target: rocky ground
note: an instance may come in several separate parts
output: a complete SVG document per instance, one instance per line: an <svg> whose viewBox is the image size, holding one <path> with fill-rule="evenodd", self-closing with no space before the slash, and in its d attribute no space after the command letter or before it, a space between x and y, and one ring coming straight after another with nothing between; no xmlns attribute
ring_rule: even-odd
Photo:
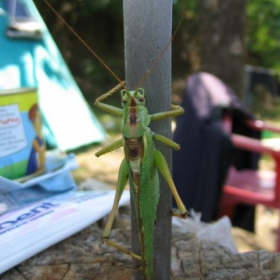
<svg viewBox="0 0 280 280"><path fill-rule="evenodd" d="M275 251L277 236L277 232L279 224L279 211L272 209L268 209L260 205L257 206L256 225L256 235L239 228L233 228L232 233L235 242L239 252L247 252L247 251L263 249L271 252ZM123 153L122 148L98 158L95 157L94 153L101 148L100 146L77 153L77 159L80 165L80 168L74 172L75 179L80 183L90 178L94 178L103 182L105 182L113 189L116 184L119 166L123 157Z"/></svg>
<svg viewBox="0 0 280 280"><path fill-rule="evenodd" d="M253 234L237 228L233 228L232 232L234 240L240 254L234 254L223 247L208 241L199 241L194 234L182 232L180 228L174 227L172 237L172 258L170 279L176 280L187 279L207 279L211 280L226 279L244 280L251 279L256 280L273 279L280 279L280 255L274 252L278 225L278 212L259 206L257 210L257 233ZM102 224L97 223L40 253L0 276L0 280L72 280L81 279L90 280L133 279L135 269L130 257L106 245L100 246L100 239ZM92 148L78 154L77 159L81 167L73 173L77 182L84 187L88 187L92 182L91 178L97 179L107 183L111 189L115 187L119 165L123 157L122 150L113 152L97 160L93 154L100 148ZM116 241L122 246L130 248L130 220L127 214L118 218L117 228L111 232L111 239Z"/></svg>
<svg viewBox="0 0 280 280"><path fill-rule="evenodd" d="M132 261L130 257L108 246L100 246L100 237L101 231L96 223L77 234L59 243L40 253L0 276L0 280L75 280L79 279L90 280L109 280L116 279L125 280L134 279L133 275L137 270L139 274L141 271L135 269ZM190 233L186 234L174 227L172 237L172 250L171 275L167 277L163 275L163 279L184 280L182 279L198 280L202 279L217 280L221 279L228 280L245 280L249 279L256 280L271 280L280 279L280 255L276 253L269 253L265 251L256 251L240 254L233 254L228 250L214 243L204 241L200 242L194 235ZM118 241L121 246L129 247L130 230L126 228L117 228L112 231L110 239Z"/></svg>

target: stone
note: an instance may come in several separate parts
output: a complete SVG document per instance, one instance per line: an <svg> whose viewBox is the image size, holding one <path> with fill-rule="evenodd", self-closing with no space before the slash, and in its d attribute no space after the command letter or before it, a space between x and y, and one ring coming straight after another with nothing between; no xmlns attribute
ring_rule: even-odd
<svg viewBox="0 0 280 280"><path fill-rule="evenodd" d="M31 258L0 276L1 280L72 280L82 279L85 280L119 280L117 279L128 280L133 279L133 274L136 269L130 257L106 245L100 245L101 230L96 223L77 234L53 246ZM256 251L240 254L234 254L227 249L214 243L203 241L199 241L193 233L184 233L175 228L173 231L172 244L172 264L171 262L172 276L170 278L175 280L186 279L196 280L201 279L216 280L221 279L238 280L247 279L261 280L280 279L280 254L276 253L269 253L265 251ZM123 247L130 248L130 227L113 229L110 237Z"/></svg>

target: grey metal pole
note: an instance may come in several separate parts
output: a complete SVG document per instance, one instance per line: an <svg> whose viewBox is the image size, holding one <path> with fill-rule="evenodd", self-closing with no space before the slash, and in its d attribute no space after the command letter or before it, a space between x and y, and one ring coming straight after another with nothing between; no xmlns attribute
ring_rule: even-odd
<svg viewBox="0 0 280 280"><path fill-rule="evenodd" d="M123 0L124 16L125 63L125 75L128 89L133 90L161 52L166 46L170 40L172 35L172 0ZM156 224L154 236L154 280L160 280L170 279L171 247L171 218L170 214L171 206L171 194L165 182L161 176L160 181L160 201L158 207ZM141 86L145 89L146 95L146 102L149 113L165 111L170 109L171 91L171 47L169 47L153 71ZM155 132L171 138L171 123L169 119L155 122L150 125L151 129ZM132 212L132 250L139 253L139 244L137 226L134 214ZM156 143L156 148L163 153L170 165L171 161L171 151L163 145ZM141 279L139 272L136 279Z"/></svg>

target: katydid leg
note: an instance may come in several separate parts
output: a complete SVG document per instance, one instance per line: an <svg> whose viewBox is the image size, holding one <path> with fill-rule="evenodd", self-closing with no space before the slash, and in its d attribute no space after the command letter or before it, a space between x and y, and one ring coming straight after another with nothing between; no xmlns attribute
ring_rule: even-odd
<svg viewBox="0 0 280 280"><path fill-rule="evenodd" d="M98 157L114 150L122 146L123 146L123 138L122 138L120 139L119 139L102 148L102 149L95 153L95 156Z"/></svg>
<svg viewBox="0 0 280 280"><path fill-rule="evenodd" d="M125 86L125 82L123 81L115 87L106 93L97 98L94 104L96 106L101 109L105 111L113 114L118 116L122 116L123 114L123 110L119 108L100 102L104 100L107 98L117 91Z"/></svg>
<svg viewBox="0 0 280 280"><path fill-rule="evenodd" d="M123 247L112 241L108 239L103 239L105 243L124 253L139 261L141 261L141 256L137 255Z"/></svg>
<svg viewBox="0 0 280 280"><path fill-rule="evenodd" d="M126 159L123 159L119 170L117 187L113 205L106 225L103 231L102 238L106 238L108 239L110 234L113 222L116 212L118 208L119 202L121 198L122 194L128 179L128 165Z"/></svg>
<svg viewBox="0 0 280 280"><path fill-rule="evenodd" d="M127 254L136 259L141 260L141 257L124 248L116 243L110 240L109 239L115 215L117 211L119 203L120 200L124 189L128 179L128 164L126 159L124 159L121 164L119 171L118 178L118 182L116 192L112 209L109 215L109 217L105 227L102 234L102 240L108 244L109 245Z"/></svg>
<svg viewBox="0 0 280 280"><path fill-rule="evenodd" d="M158 169L161 173L166 181L173 195L177 205L179 212L175 211L171 215L176 216L183 218L187 218L188 213L178 193L172 178L169 168L165 159L163 155L158 150L154 150L154 155L155 163Z"/></svg>
<svg viewBox="0 0 280 280"><path fill-rule="evenodd" d="M171 109L173 110L162 112L161 112L150 115L151 121L154 121L163 119L171 117L174 117L180 115L184 113L184 109L180 106L171 104Z"/></svg>
<svg viewBox="0 0 280 280"><path fill-rule="evenodd" d="M168 138L164 136L157 134L154 133L153 136L154 139L159 141L167 145L176 150L179 150L180 149L180 145L176 143Z"/></svg>

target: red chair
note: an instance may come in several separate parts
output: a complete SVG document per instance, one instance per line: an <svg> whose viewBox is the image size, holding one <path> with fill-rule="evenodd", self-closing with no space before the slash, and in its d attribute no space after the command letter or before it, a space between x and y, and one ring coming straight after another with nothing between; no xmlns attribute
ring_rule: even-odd
<svg viewBox="0 0 280 280"><path fill-rule="evenodd" d="M251 170L244 170L238 171L234 168L230 168L226 182L223 191L219 211L219 216L225 215L232 217L235 206L240 203L244 204L253 205L261 204L270 207L275 208L280 210L280 145L278 149L264 145L258 140L235 134L231 134L231 140L234 147L264 154L269 154L275 161L275 171ZM249 121L248 126L257 130L268 130L274 132L280 133L280 129L272 125L259 121ZM277 251L280 252L280 223L279 225L278 234ZM225 117L225 129L230 131L230 123Z"/></svg>

